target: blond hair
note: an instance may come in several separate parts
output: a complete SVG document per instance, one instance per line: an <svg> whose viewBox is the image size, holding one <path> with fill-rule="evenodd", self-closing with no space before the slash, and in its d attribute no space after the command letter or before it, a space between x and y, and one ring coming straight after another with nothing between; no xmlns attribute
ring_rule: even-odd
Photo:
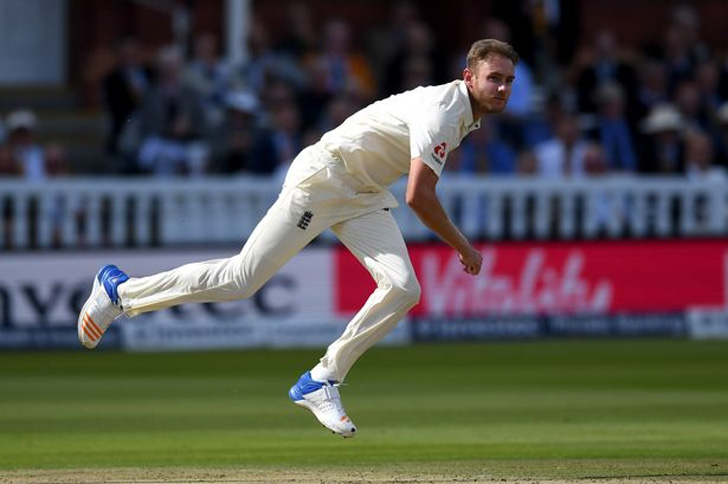
<svg viewBox="0 0 728 484"><path fill-rule="evenodd" d="M467 55L467 66L470 70L474 70L478 63L493 55L499 55L509 59L516 65L519 60L519 56L510 44L496 39L482 39L474 42L471 47Z"/></svg>

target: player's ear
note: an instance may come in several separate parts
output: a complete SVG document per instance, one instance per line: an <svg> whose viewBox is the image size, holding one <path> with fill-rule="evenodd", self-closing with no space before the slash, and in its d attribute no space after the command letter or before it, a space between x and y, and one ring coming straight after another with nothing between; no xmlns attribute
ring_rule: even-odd
<svg viewBox="0 0 728 484"><path fill-rule="evenodd" d="M466 67L463 71L463 79L466 84L466 86L471 87L472 87L473 79L473 75L472 71L468 68Z"/></svg>

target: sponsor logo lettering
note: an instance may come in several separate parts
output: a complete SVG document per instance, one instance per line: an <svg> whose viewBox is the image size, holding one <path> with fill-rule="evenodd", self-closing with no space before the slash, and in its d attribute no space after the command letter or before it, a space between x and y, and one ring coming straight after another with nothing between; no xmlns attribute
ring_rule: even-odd
<svg viewBox="0 0 728 484"><path fill-rule="evenodd" d="M427 298L427 310L429 314L533 314L556 313L583 313L606 312L611 308L613 289L612 283L606 279L588 280L581 276L585 257L577 250L571 251L560 265L548 262L543 250L531 249L527 254L520 268L509 273L499 273L496 269L499 251L491 249L483 251L483 264L481 274L474 278L464 273L456 255L447 258L443 265L442 258L433 253L424 255L421 264L422 285Z"/></svg>
<svg viewBox="0 0 728 484"><path fill-rule="evenodd" d="M75 325L77 316L90 291L86 283L76 284L67 284L62 281L40 281L36 284L26 283L15 285L7 285L0 282L0 328L23 327L58 327ZM223 322L245 318L286 318L300 310L295 303L295 295L298 289L296 281L290 276L280 274L275 276L249 299L223 303L208 303L177 306L161 312L145 315L145 319L170 319L182 323L203 318L219 322Z"/></svg>

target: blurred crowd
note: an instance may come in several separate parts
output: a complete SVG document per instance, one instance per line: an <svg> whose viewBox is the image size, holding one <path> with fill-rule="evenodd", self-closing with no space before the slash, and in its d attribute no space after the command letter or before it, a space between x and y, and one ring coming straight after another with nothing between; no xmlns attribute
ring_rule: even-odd
<svg viewBox="0 0 728 484"><path fill-rule="evenodd" d="M36 134L38 119L33 111L25 109L19 109L9 113L0 127L0 177L7 176L20 176L31 181L41 181L50 176L64 175L68 173L68 167L65 153L62 146L55 143L41 144L37 139Z"/></svg>
<svg viewBox="0 0 728 484"><path fill-rule="evenodd" d="M445 52L433 26L424 20L414 1L400 0L391 5L388 18L364 31L355 32L346 18L317 19L303 1L288 4L286 30L273 33L260 19L251 19L246 61L238 65L226 61L217 33L200 32L190 41L189 53L178 46L164 46L146 63L142 39L125 37L115 45L116 65L101 82L103 105L110 121L105 172L125 175L192 176L241 173L280 176L296 154L358 109L375 100L417 86L443 83L461 77L467 46ZM512 32L513 19L493 16L483 23L480 35L513 42L522 56L507 112L485 119L481 128L470 135L448 161L448 176L473 173L551 178L595 176L611 173L677 174L693 178L722 178L728 165L728 57L727 46L708 46L700 36L701 19L688 3L671 9L661 37L651 45L625 45L612 30L582 33L584 42L564 51L554 39L559 39L559 12L532 12L531 18L519 19L520 31ZM0 175L19 174L36 180L66 170L62 148L38 145L32 137L37 120L31 111L17 111L6 116L0 139ZM531 44L524 44L523 24L530 27ZM550 2L532 2L546 7Z"/></svg>

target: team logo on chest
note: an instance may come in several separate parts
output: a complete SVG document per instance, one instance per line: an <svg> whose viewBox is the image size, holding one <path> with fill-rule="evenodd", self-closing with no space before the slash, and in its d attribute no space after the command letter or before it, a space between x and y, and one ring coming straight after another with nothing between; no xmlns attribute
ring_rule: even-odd
<svg viewBox="0 0 728 484"><path fill-rule="evenodd" d="M443 142L434 147L432 158L437 164L442 164L444 160L447 153L446 149L447 149L447 142Z"/></svg>

